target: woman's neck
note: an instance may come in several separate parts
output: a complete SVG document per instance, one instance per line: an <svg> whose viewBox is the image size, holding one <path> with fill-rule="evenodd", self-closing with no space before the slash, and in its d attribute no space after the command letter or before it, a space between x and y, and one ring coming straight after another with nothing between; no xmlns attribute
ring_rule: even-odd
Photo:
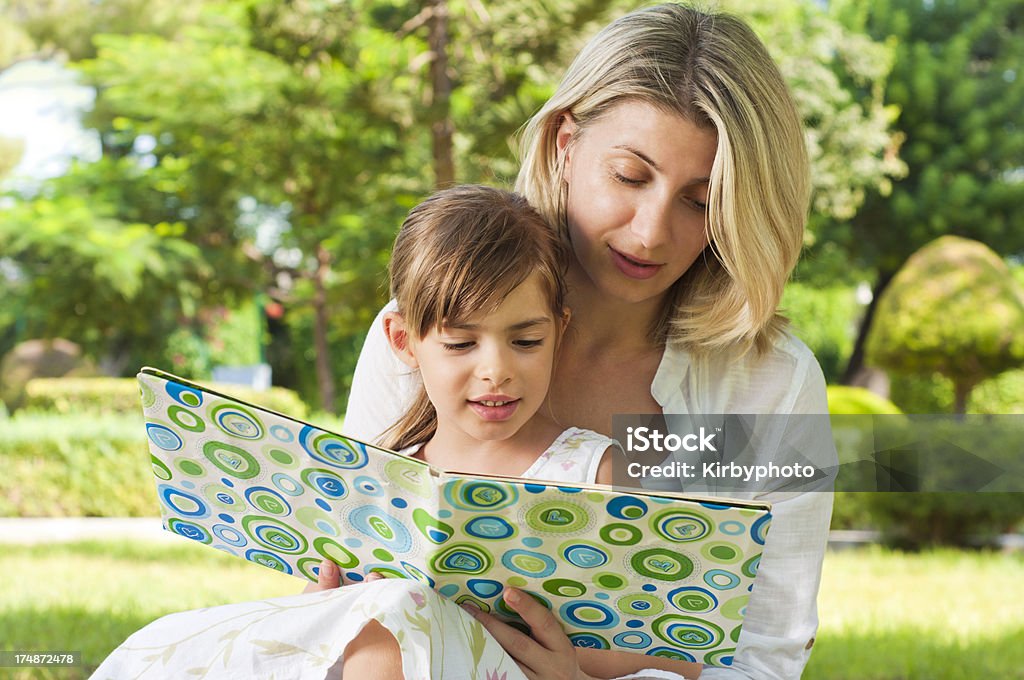
<svg viewBox="0 0 1024 680"><path fill-rule="evenodd" d="M597 353L605 356L644 353L658 349L651 339L651 330L661 313L663 298L634 302L612 298L597 289L577 264L567 271L568 304L572 312L569 328L572 335L572 344L584 354Z"/></svg>
<svg viewBox="0 0 1024 680"><path fill-rule="evenodd" d="M422 459L442 469L467 473L521 476L564 430L544 414L538 412L518 431L509 438L498 440L482 440L471 436L460 428L439 422L435 433L416 455Z"/></svg>

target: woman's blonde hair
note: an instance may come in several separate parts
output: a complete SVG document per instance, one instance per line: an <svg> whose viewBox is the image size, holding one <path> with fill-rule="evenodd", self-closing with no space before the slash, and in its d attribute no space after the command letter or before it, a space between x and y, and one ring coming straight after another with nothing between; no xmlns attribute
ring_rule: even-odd
<svg viewBox="0 0 1024 680"><path fill-rule="evenodd" d="M476 313L493 311L532 274L539 273L544 296L559 333L564 310L564 270L567 258L564 245L544 218L520 195L503 190L475 185L463 185L440 191L413 208L405 220L396 239L389 268L391 294L410 334L420 340L433 329L464 322ZM437 429L436 411L421 386L413 405L400 420L380 437L383 445L396 450L427 441Z"/></svg>
<svg viewBox="0 0 1024 680"><path fill-rule="evenodd" d="M586 134L586 128L616 105L627 100L645 102L717 133L717 151L710 178L707 217L708 248L670 290L664 311L652 331L654 341L675 343L694 352L734 346L763 350L786 322L777 312L784 286L801 250L809 197L808 161L801 122L785 82L763 44L741 19L725 14L708 13L678 4L664 4L632 12L609 24L581 50L551 98L524 127L520 138L521 169L515 187L557 227L567 242L566 189L555 139L564 114L570 114L576 126L570 145Z"/></svg>

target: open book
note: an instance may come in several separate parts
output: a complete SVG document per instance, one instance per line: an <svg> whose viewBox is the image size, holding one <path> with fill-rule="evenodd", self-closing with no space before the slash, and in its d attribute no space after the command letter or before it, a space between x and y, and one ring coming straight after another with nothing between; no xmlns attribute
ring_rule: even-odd
<svg viewBox="0 0 1024 680"><path fill-rule="evenodd" d="M458 603L470 603L513 622L516 616L499 597L506 584L521 588L550 607L575 645L626 650L718 665L730 664L771 517L769 505L742 501L705 500L594 485L568 486L536 480L448 473L427 464L231 398L156 369L145 368L138 374L153 468L165 529L271 568L315 581L323 557L337 562L346 580L362 580L369 571L422 581Z"/></svg>

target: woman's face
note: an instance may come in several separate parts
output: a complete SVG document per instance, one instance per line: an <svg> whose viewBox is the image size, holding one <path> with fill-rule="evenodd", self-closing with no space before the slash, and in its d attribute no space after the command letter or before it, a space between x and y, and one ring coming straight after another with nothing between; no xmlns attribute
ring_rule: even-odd
<svg viewBox="0 0 1024 680"><path fill-rule="evenodd" d="M626 101L612 108L569 144L578 129L568 115L563 119L557 138L559 153L566 154L563 179L568 185L567 217L571 243L579 266L586 278L603 294L627 302L660 301L668 289L684 274L707 245L706 208L709 182L718 138L713 130L700 128L678 115L638 101Z"/></svg>

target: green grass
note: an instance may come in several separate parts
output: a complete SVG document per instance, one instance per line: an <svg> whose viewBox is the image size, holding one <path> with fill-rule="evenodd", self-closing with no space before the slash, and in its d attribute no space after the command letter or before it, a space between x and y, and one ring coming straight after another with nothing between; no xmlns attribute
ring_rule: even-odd
<svg viewBox="0 0 1024 680"><path fill-rule="evenodd" d="M1024 678L1024 556L946 551L911 556L874 549L829 554L826 560L820 602L821 627L810 666L804 677L810 680L956 680L973 677L1009 680ZM86 666L75 671L40 669L24 670L0 669L1 678L84 678L128 635L157 617L174 611L298 592L303 582L184 541L179 545L113 542L94 542L52 546L5 546L0 564L0 647L7 649L83 651Z"/></svg>
<svg viewBox="0 0 1024 680"><path fill-rule="evenodd" d="M873 680L995 678L1002 680L1024 679L1024 555L960 552L951 550L912 555L873 549L829 554L825 562L819 606L821 624L814 652L804 677L808 680L830 679Z"/></svg>

